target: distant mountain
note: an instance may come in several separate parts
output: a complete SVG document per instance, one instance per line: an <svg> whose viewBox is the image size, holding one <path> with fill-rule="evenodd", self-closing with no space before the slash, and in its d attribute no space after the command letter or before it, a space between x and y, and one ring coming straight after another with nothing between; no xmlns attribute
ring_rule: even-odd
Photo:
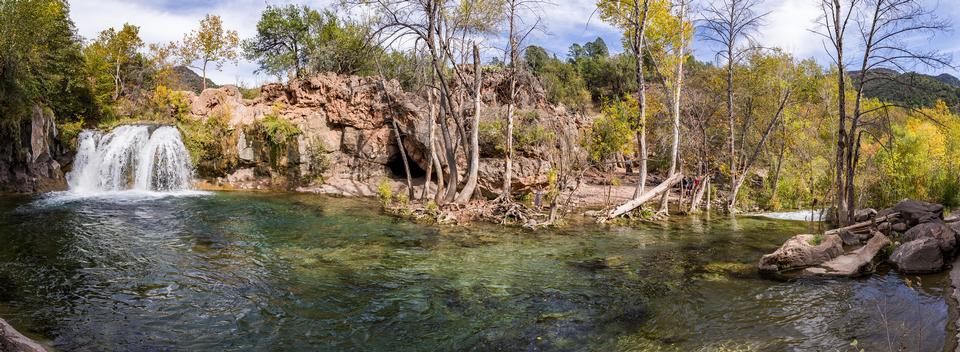
<svg viewBox="0 0 960 352"><path fill-rule="evenodd" d="M186 66L175 66L173 69L173 83L171 88L175 90L192 91L199 94L203 88L202 84L203 80L202 77ZM208 78L206 80L208 88L215 88L220 87Z"/></svg>
<svg viewBox="0 0 960 352"><path fill-rule="evenodd" d="M960 78L958 78L949 74L945 73L935 77L935 80L936 79L941 82L952 86L958 88L960 88Z"/></svg>
<svg viewBox="0 0 960 352"><path fill-rule="evenodd" d="M864 88L864 96L874 98L911 107L933 107L937 100L942 100L955 111L960 111L960 79L946 73L936 76L928 75L912 72L902 74L892 70L885 69L869 70L867 76L873 79L867 82ZM856 85L861 72L852 70L849 74L854 80Z"/></svg>

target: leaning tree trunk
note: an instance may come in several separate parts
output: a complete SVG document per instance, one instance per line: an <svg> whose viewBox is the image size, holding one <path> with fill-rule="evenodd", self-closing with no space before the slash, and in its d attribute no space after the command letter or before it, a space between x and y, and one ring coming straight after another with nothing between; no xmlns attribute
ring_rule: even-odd
<svg viewBox="0 0 960 352"><path fill-rule="evenodd" d="M474 88L474 118L472 122L470 134L470 156L466 182L463 188L455 200L459 203L465 203L469 202L476 188L478 179L479 159L479 147L478 142L480 113L481 111L481 94L482 76L481 72L479 51L478 47L474 44L473 48L475 77Z"/></svg>

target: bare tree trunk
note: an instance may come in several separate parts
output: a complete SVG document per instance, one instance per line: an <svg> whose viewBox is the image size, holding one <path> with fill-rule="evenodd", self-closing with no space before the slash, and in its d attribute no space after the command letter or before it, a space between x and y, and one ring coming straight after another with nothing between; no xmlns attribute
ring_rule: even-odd
<svg viewBox="0 0 960 352"><path fill-rule="evenodd" d="M784 156L786 147L786 122L781 124L782 137L782 141L778 155L777 164L772 182L771 191L771 199L775 199L777 196L779 181L782 169L783 161Z"/></svg>
<svg viewBox="0 0 960 352"><path fill-rule="evenodd" d="M479 159L478 131L481 108L481 96L482 76L481 71L479 50L475 43L473 47L475 79L474 86L474 118L472 122L470 134L470 151L469 164L466 183L456 199L457 203L465 203L469 202L476 188L478 179Z"/></svg>
<svg viewBox="0 0 960 352"><path fill-rule="evenodd" d="M442 169L442 163L440 160L440 155L436 153L432 154L435 171L437 169L437 189L434 195L434 202L440 205L444 193L443 191L446 187ZM439 141L436 142L439 143Z"/></svg>
<svg viewBox="0 0 960 352"><path fill-rule="evenodd" d="M691 199L691 205L689 209L689 213L695 213L699 212L700 204L702 201L706 190L709 186L709 176L701 176L699 179L700 181L695 189Z"/></svg>
<svg viewBox="0 0 960 352"><path fill-rule="evenodd" d="M685 43L683 35L686 11L686 0L681 0L678 16L680 23L679 33L681 38L676 53L678 60L675 68L671 102L673 119L671 155L670 167L668 171L668 178L673 176L676 171L679 154L679 145L680 135L679 131L680 123L680 105L684 72L683 67L685 52ZM670 191L668 189L661 198L660 207L658 212L664 215L668 215L668 203ZM682 205L683 193L682 186L680 198Z"/></svg>
<svg viewBox="0 0 960 352"><path fill-rule="evenodd" d="M414 199L414 192L410 170L406 152L402 141L400 132L395 119L391 117L391 121L399 151L400 152L405 171L406 180L408 196L408 199Z"/></svg>
<svg viewBox="0 0 960 352"><path fill-rule="evenodd" d="M707 179L706 189L707 197L706 210L708 214L710 213L712 205L712 200L711 196L712 190L711 177L708 176Z"/></svg>
<svg viewBox="0 0 960 352"><path fill-rule="evenodd" d="M428 124L428 136L427 140L428 152L427 165L424 186L421 199L427 199L429 191L432 176L434 169L434 164L433 159L435 158L434 139L434 131L436 107L434 104L434 89L430 88L428 91L428 103L429 107ZM439 182L438 184L438 193L439 191Z"/></svg>
<svg viewBox="0 0 960 352"><path fill-rule="evenodd" d="M780 100L778 110L765 131L749 159L746 160L742 170L740 170L741 177L739 177L731 190L731 196L729 204L729 209L735 209L738 193L751 169L770 134L779 122L791 94L789 90Z"/></svg>
<svg viewBox="0 0 960 352"><path fill-rule="evenodd" d="M731 198L728 204L728 210L732 212L734 211L736 195L735 185L739 183L737 172L738 166L736 150L735 124L734 111L733 73L734 69L733 54L733 44L732 40L728 45L728 50L727 75L726 79L727 85L726 89L727 93L726 105L727 109L727 116L729 127L729 142L731 185Z"/></svg>
<svg viewBox="0 0 960 352"><path fill-rule="evenodd" d="M502 200L510 200L512 191L512 160L514 152L513 145L514 116L515 110L516 84L516 77L517 43L514 31L515 31L516 0L513 0L508 2L509 10L509 28L508 35L510 49L508 68L509 66L510 93L507 111L507 126L505 134L506 145L505 162L503 181L503 188L501 196Z"/></svg>
<svg viewBox="0 0 960 352"><path fill-rule="evenodd" d="M635 27L636 25L632 41L636 63L636 71L638 87L639 121L639 125L640 129L637 134L640 164L640 174L638 183L634 194L634 198L640 197L644 192L648 174L647 163L648 154L646 142L646 84L644 75L643 56L644 41L649 4L649 0L643 0L642 7L642 14L640 13L641 9L638 0L634 0L633 4Z"/></svg>
<svg viewBox="0 0 960 352"><path fill-rule="evenodd" d="M201 92L207 88L207 83L206 85L207 80L206 71L207 65L207 61L205 58L202 68L202 90Z"/></svg>

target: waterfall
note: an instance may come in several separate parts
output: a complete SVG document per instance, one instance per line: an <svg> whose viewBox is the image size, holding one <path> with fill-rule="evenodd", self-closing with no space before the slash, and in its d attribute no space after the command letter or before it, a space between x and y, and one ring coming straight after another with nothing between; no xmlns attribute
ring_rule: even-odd
<svg viewBox="0 0 960 352"><path fill-rule="evenodd" d="M192 164L187 150L182 141L180 133L174 126L123 125L116 128L108 134L93 130L84 130L79 134L77 153L72 171L67 174L68 183L71 191L85 193L127 190L154 191L177 191L189 189L193 174Z"/></svg>

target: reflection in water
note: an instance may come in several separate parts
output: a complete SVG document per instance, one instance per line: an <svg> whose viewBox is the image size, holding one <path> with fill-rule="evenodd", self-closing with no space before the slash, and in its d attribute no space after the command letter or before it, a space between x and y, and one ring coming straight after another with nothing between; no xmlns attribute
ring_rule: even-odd
<svg viewBox="0 0 960 352"><path fill-rule="evenodd" d="M217 193L184 197L0 198L0 283L0 316L64 350L503 350L710 350L722 347L771 351L843 350L855 339L867 350L887 350L888 331L892 345L913 350L942 351L946 315L941 274L911 280L910 286L893 271L862 279L777 282L758 278L755 260L804 228L804 223L756 218L682 218L633 228L584 225L557 231L526 232L478 225L467 228L436 228L408 223L378 214L373 202L306 195Z"/></svg>

